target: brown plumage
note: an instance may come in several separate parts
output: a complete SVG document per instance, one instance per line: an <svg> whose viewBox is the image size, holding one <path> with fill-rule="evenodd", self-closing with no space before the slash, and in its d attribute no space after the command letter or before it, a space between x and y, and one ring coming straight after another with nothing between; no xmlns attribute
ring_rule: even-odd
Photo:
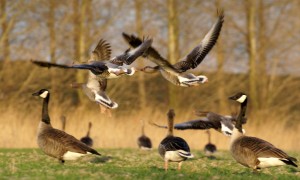
<svg viewBox="0 0 300 180"><path fill-rule="evenodd" d="M243 93L238 93L235 95L230 97L230 99L241 103L241 108L231 137L231 141L230 150L233 157L237 162L247 167L251 168L255 170L262 168L271 167L271 166L290 165L297 167L296 163L297 159L288 155L288 154L272 145L272 144L264 140L255 137L251 137L243 135L242 130L242 120L245 116L247 105L247 95Z"/></svg>
<svg viewBox="0 0 300 180"><path fill-rule="evenodd" d="M144 125L144 121L142 119L141 122L141 135L137 140L138 147L143 150L151 150L152 148L152 143L150 138L145 135Z"/></svg>
<svg viewBox="0 0 300 180"><path fill-rule="evenodd" d="M50 92L46 89L42 89L32 95L36 96L40 96L44 99L42 111L42 119L39 124L37 138L37 142L42 151L46 154L52 157L59 159L63 164L65 160L75 160L82 156L89 154L93 154L100 155L97 151L89 147L72 136L68 134L63 131L53 128L50 122L50 118L48 112L48 105L50 98Z"/></svg>
<svg viewBox="0 0 300 180"><path fill-rule="evenodd" d="M91 137L90 136L90 132L92 125L92 124L90 121L88 127L87 135L81 138L80 141L87 145L87 146L92 147L93 145L93 141Z"/></svg>

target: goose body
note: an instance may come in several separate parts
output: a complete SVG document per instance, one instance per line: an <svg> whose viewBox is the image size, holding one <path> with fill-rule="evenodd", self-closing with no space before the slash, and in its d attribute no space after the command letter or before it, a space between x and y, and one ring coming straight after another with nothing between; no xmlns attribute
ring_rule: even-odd
<svg viewBox="0 0 300 180"><path fill-rule="evenodd" d="M42 113L42 119L39 124L38 128L37 137L37 141L38 145L43 152L48 155L52 157L56 158L63 163L66 160L75 160L81 157L89 154L93 154L100 155L97 151L89 147L75 138L74 136L70 135L63 131L53 128L50 122L50 118L48 112L48 105L50 98L50 93L47 89L42 89L32 95L39 96L44 99Z"/></svg>
<svg viewBox="0 0 300 180"><path fill-rule="evenodd" d="M189 146L185 140L179 137L173 136L173 119L175 115L174 110L171 109L168 113L168 132L167 136L163 139L159 145L158 149L160 156L164 159L165 163L165 169L167 172L168 168L168 162L178 162L178 170L182 169L181 168L182 162L189 158L195 157L191 154Z"/></svg>
<svg viewBox="0 0 300 180"><path fill-rule="evenodd" d="M203 75L197 76L191 73L184 72L188 70L196 68L200 64L216 43L223 25L224 19L224 15L222 11L219 16L217 21L206 35L199 45L194 48L189 54L176 64L171 64L163 57L152 47L148 48L144 55L158 66L153 67L147 66L141 70L147 72L152 72L156 70L159 70L161 74L165 79L169 81L175 85L184 87L197 86L208 81L207 77ZM123 33L124 38L132 47L136 47L142 43L143 41L139 38L134 35L130 35Z"/></svg>
<svg viewBox="0 0 300 180"><path fill-rule="evenodd" d="M247 106L247 95L243 93L238 93L235 95L230 97L230 99L239 102L241 106L240 112L231 137L230 148L231 153L233 158L239 163L254 170L265 168L273 166L287 165L291 165L297 167L296 163L297 159L288 155L288 154L266 141L256 137L252 137L243 135L242 130L242 119L245 115Z"/></svg>
<svg viewBox="0 0 300 180"><path fill-rule="evenodd" d="M111 51L110 46L105 40L101 39L93 52L92 52L90 60L88 60L88 63L68 65L64 65L47 62L35 60L30 61L38 66L51 68L49 67L66 68L64 69L71 68L89 70L89 76L87 82L83 88L85 93L89 98L89 99L106 107L110 109L114 109L118 107L118 104L110 100L110 99L105 93L107 85L107 79L117 78L123 75L127 75L132 76L135 72L135 68L126 68L122 65L126 64L129 65L133 62L140 56L150 47L152 43L152 39L148 39L134 49L125 51L124 53L118 56L111 58Z"/></svg>
<svg viewBox="0 0 300 180"><path fill-rule="evenodd" d="M89 123L87 135L81 138L80 141L87 145L87 146L92 147L93 145L93 140L90 136L90 132L92 125L92 124L90 121Z"/></svg>
<svg viewBox="0 0 300 180"><path fill-rule="evenodd" d="M144 125L144 121L142 119L141 121L141 129L142 133L140 137L138 137L137 142L139 148L143 150L151 150L152 148L152 143L150 138L145 135Z"/></svg>

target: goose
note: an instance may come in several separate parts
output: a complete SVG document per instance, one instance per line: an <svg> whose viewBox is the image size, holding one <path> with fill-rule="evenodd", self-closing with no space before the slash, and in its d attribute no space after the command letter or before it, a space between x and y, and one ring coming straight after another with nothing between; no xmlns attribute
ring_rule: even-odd
<svg viewBox="0 0 300 180"><path fill-rule="evenodd" d="M153 72L158 70L164 78L172 83L172 84L183 87L197 86L204 83L208 81L207 77L203 75L197 76L191 73L186 73L187 70L196 68L200 64L216 43L218 38L221 31L224 20L224 15L222 10L218 15L218 19L216 23L212 27L208 33L205 36L198 46L195 47L190 53L177 63L172 65L167 59L161 56L154 48L150 47L148 49L144 54L147 58L156 64L157 66L153 67L147 66L140 70L142 71L147 72ZM139 38L134 35L130 35L123 32L123 37L127 43L131 45L132 47L136 47L142 43L143 41Z"/></svg>
<svg viewBox="0 0 300 180"><path fill-rule="evenodd" d="M185 122L179 123L174 125L174 129L181 130L187 130L191 129L196 130L201 130L214 129L219 132L223 133L226 136L231 136L233 128L235 122L234 119L233 121L234 117L220 115L216 113L203 111L196 111L196 115L201 117L200 119L190 120ZM153 122L149 123L157 127L163 128L167 128L167 126L161 125L159 125ZM247 118L243 118L243 123L246 123ZM245 132L245 130L242 131Z"/></svg>
<svg viewBox="0 0 300 180"><path fill-rule="evenodd" d="M208 142L206 145L205 144L204 151L207 156L212 157L212 156L217 150L217 149L216 145L212 144L211 141L211 135L209 130L206 131L206 132L208 136Z"/></svg>
<svg viewBox="0 0 300 180"><path fill-rule="evenodd" d="M242 92L239 92L234 95L229 97L230 100L233 100L241 104L240 107L240 111L238 116L237 121L234 127L230 142L230 149L232 157L239 163L242 165L253 169L254 172L262 168L265 168L273 166L287 165L291 165L297 167L296 163L297 159L288 155L288 154L266 141L256 137L245 136L242 132L242 118L245 117L247 105L248 98L246 94Z"/></svg>
<svg viewBox="0 0 300 180"><path fill-rule="evenodd" d="M87 146L92 147L93 145L93 141L91 137L90 139L90 132L92 125L92 124L93 123L89 122L87 135L81 138L80 141L87 145Z"/></svg>
<svg viewBox="0 0 300 180"><path fill-rule="evenodd" d="M61 119L62 127L62 131L65 131L66 122L66 118L63 114L60 118Z"/></svg>
<svg viewBox="0 0 300 180"><path fill-rule="evenodd" d="M182 138L174 136L173 135L173 124L175 113L173 109L170 109L168 113L167 112L168 120L168 133L166 137L160 142L158 149L160 155L164 160L165 164L164 167L166 172L168 169L168 163L169 161L174 162L178 162L178 170L180 170L182 165L182 162L189 158L195 157L191 154L189 146L186 141Z"/></svg>
<svg viewBox="0 0 300 180"><path fill-rule="evenodd" d="M88 80L84 88L85 93L91 100L104 106L111 109L114 109L118 107L117 103L111 101L105 93L102 92L106 90L107 84L107 79L117 78L125 74L130 76L135 73L135 68L128 69L122 66L125 64L129 65L146 51L150 47L152 43L152 39L146 39L144 42L134 49L130 50L130 49L126 50L123 54L112 58L110 58L111 54L111 49L109 43L102 39L101 38L98 44L92 53L89 61L88 59L88 63L82 64L65 65L36 60L31 60L32 63L41 67L45 67L52 68L50 67L63 68L71 68L89 70L89 75Z"/></svg>
<svg viewBox="0 0 300 180"><path fill-rule="evenodd" d="M151 150L152 148L152 143L150 138L145 135L144 125L144 121L142 119L141 121L141 130L142 134L137 140L138 147L143 150Z"/></svg>
<svg viewBox="0 0 300 180"><path fill-rule="evenodd" d="M66 133L66 132L53 128L50 121L50 117L48 113L48 105L50 98L50 91L46 89L42 89L32 94L34 96L38 96L43 98L42 114L42 118L40 122L38 127L37 140L38 145L43 152L49 156L56 158L63 164L66 160L76 160L81 157L90 154L101 155L100 153L81 142L73 136Z"/></svg>

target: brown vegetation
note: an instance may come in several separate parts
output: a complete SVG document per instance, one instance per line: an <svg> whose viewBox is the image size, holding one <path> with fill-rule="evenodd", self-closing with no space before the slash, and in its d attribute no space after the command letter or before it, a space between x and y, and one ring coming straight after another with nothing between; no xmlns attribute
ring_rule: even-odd
<svg viewBox="0 0 300 180"><path fill-rule="evenodd" d="M59 117L64 114L67 118L66 131L79 138L85 134L86 126L90 120L94 124L91 135L95 140L95 147L136 147L136 139L140 134L139 119L152 120L162 124L166 122L166 113L169 108L174 108L177 115L174 122L181 122L197 118L192 111L196 108L223 114L237 113L238 106L229 102L226 97L242 90L250 96L250 107L247 113L249 121L245 127L247 134L264 138L284 149L299 150L300 103L299 52L299 22L300 2L291 0L279 1L278 0L228 1L217 0L213 1L180 1L176 0L162 1L156 0L147 2L138 0L134 1L123 0L117 1L83 1L79 0L61 1L14 1L0 0L0 129L0 147L36 147L35 137L37 125L40 119L41 101L31 96L31 93L41 88L50 88L51 94L50 113L54 127L61 128ZM121 32L135 33L151 36L154 40L153 45L163 56L173 60L182 57L198 44L216 19L216 8L223 8L225 12L225 22L218 43L194 73L208 75L209 83L193 88L176 87L163 79L159 73L138 75L108 81L107 95L119 104L119 108L113 111L113 118L100 114L99 106L87 100L81 90L75 90L70 87L70 83L84 81L87 72L72 70L42 69L30 64L29 59L39 59L59 63L84 62L91 50L101 37L112 44L113 56L129 47L121 38ZM190 143L192 148L201 149L207 141L203 131L176 131L175 135L183 136ZM165 136L166 131L146 125L146 134L152 138L154 146ZM220 149L228 149L227 138L213 131L212 140ZM147 62L141 58L132 66L141 66Z"/></svg>

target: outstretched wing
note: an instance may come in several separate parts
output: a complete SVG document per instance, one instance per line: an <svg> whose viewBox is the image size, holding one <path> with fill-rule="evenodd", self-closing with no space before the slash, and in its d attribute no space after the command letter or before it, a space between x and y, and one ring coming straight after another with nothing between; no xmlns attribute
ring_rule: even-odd
<svg viewBox="0 0 300 180"><path fill-rule="evenodd" d="M181 123L176 124L175 123L174 128L179 130L194 129L202 129L200 130L208 129L212 128L217 130L220 129L221 129L221 123L216 121L209 121L206 119L199 119L197 120L193 120Z"/></svg>
<svg viewBox="0 0 300 180"><path fill-rule="evenodd" d="M71 66L67 65L53 63L44 61L36 60L31 60L32 63L41 67L45 67L49 68L53 67L58 68L62 68L66 69L68 68L72 68Z"/></svg>
<svg viewBox="0 0 300 180"><path fill-rule="evenodd" d="M183 72L187 71L187 70L196 68L203 60L213 47L216 43L218 38L221 31L224 20L224 15L223 11L219 11L221 12L218 12L218 21L217 21L206 35L199 45L194 48L190 53L179 62L173 65L178 71Z"/></svg>
<svg viewBox="0 0 300 180"><path fill-rule="evenodd" d="M92 55L91 60L96 61L105 60L109 60L111 56L111 48L110 44L103 39L100 39L100 40L96 47L92 52L91 57Z"/></svg>
<svg viewBox="0 0 300 180"><path fill-rule="evenodd" d="M151 46L150 46L146 52L145 52L143 56L147 58L159 66L166 67L173 69L174 71L178 71L175 69L174 69L172 65L164 58L158 53L158 51ZM138 37L132 34L133 35L129 35L123 32L123 34L122 32L123 37L127 43L131 46L135 48L139 46L143 41Z"/></svg>

